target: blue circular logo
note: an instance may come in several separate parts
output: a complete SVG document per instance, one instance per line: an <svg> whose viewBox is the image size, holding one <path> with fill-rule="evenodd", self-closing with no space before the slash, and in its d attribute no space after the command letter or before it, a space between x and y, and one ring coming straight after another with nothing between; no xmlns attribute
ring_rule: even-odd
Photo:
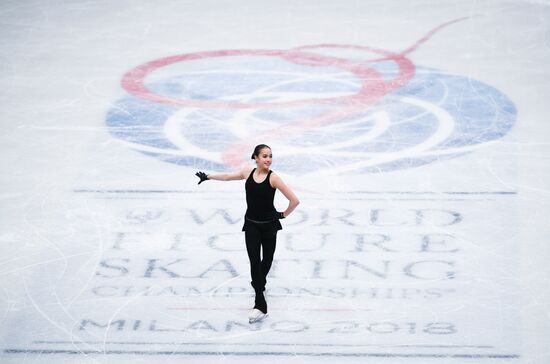
<svg viewBox="0 0 550 364"><path fill-rule="evenodd" d="M504 136L511 128L516 118L516 110L513 103L502 93L490 85L468 78L414 65L404 56L360 47L332 46L303 47L292 51L241 50L206 52L170 57L150 62L131 71L124 77L123 86L131 94L118 100L108 113L106 122L112 134L133 149L166 162L213 171L226 171L234 169L248 160L254 145L264 143L271 146L274 154L273 168L288 174L333 173L371 173L415 167L463 155Z"/></svg>

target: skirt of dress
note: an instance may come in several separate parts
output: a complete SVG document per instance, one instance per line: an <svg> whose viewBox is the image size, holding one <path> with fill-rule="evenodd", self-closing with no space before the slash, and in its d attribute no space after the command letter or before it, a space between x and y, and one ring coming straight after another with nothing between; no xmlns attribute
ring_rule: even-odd
<svg viewBox="0 0 550 364"><path fill-rule="evenodd" d="M244 222L242 229L242 231L245 231L251 227L255 228L259 228L264 231L272 231L274 232L283 229L279 219L275 219L268 221L259 221L251 220L245 217Z"/></svg>

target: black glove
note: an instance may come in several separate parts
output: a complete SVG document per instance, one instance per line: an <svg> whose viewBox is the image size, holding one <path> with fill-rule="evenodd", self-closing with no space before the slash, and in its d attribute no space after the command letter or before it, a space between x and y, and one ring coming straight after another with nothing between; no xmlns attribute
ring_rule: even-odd
<svg viewBox="0 0 550 364"><path fill-rule="evenodd" d="M285 217L283 212L280 212L276 211L275 213L275 217L278 219L284 219Z"/></svg>
<svg viewBox="0 0 550 364"><path fill-rule="evenodd" d="M200 181L197 183L199 184L209 179L205 172L199 171L201 172L197 172L195 175L200 178Z"/></svg>

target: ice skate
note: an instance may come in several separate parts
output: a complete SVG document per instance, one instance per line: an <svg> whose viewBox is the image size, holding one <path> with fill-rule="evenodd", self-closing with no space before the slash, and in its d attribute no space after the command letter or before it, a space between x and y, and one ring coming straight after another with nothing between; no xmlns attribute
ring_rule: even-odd
<svg viewBox="0 0 550 364"><path fill-rule="evenodd" d="M265 313L260 310L256 308L255 308L251 310L249 314L249 322L250 324L262 321L263 320L268 316L268 313Z"/></svg>
<svg viewBox="0 0 550 364"><path fill-rule="evenodd" d="M267 315L267 304L262 290L256 290L255 300L255 304L253 309L249 312L249 323L259 322L264 319Z"/></svg>

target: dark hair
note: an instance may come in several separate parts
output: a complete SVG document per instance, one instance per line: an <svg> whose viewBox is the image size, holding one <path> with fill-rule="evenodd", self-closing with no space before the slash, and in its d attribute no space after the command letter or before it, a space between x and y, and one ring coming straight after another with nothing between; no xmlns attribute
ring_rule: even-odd
<svg viewBox="0 0 550 364"><path fill-rule="evenodd" d="M255 159L255 156L259 156L260 152L263 148L267 148L271 149L268 145L262 144L260 144L256 146L253 153L251 157L251 159Z"/></svg>

